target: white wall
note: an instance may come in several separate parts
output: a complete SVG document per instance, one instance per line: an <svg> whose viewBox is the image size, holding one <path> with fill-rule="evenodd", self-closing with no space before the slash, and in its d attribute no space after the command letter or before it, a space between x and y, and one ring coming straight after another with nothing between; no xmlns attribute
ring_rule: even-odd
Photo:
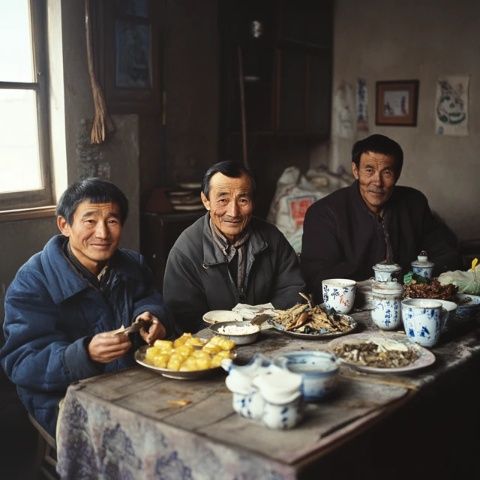
<svg viewBox="0 0 480 480"><path fill-rule="evenodd" d="M381 133L398 141L404 149L405 163L399 183L420 189L428 196L431 206L454 230L461 240L480 238L480 222L475 221L480 199L480 2L473 0L336 0L334 19L334 72L333 93L344 81L354 86L358 77L365 78L368 83L370 133ZM469 133L468 137L452 136L435 135L434 110L436 80L440 75L470 74L469 103ZM375 81L416 79L420 82L417 127L375 126ZM336 151L343 166L350 169L350 150L354 140L341 140L335 143L332 138L332 158L337 168Z"/></svg>

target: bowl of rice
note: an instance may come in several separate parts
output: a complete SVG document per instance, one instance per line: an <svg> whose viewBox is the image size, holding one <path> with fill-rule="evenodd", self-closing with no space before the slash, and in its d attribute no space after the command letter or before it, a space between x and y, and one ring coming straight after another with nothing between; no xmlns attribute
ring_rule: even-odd
<svg viewBox="0 0 480 480"><path fill-rule="evenodd" d="M228 337L229 339L234 341L238 345L244 345L254 343L260 335L260 327L248 321L232 321L228 322L220 322L212 324L210 328L216 335Z"/></svg>

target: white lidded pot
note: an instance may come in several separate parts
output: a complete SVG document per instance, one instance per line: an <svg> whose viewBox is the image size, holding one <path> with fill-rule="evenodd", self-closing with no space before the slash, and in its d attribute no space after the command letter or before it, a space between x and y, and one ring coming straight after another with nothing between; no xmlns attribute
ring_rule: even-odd
<svg viewBox="0 0 480 480"><path fill-rule="evenodd" d="M413 261L411 265L413 273L423 277L426 279L431 279L433 274L434 262L429 261L427 253L423 251L417 256L417 260Z"/></svg>
<svg viewBox="0 0 480 480"><path fill-rule="evenodd" d="M303 413L303 400L301 391L302 377L301 375L289 372L288 370L276 367L269 372L260 374L254 378L253 383L264 401L262 418L262 422L268 427L274 429L288 429L293 427L301 420Z"/></svg>
<svg viewBox="0 0 480 480"><path fill-rule="evenodd" d="M395 281L387 281L383 282L373 282L372 287L372 300L373 308L371 311L371 318L375 325L381 329L386 330L393 330L398 329L402 322L401 309L401 305L403 290L402 285Z"/></svg>
<svg viewBox="0 0 480 480"><path fill-rule="evenodd" d="M398 278L401 272L401 267L395 263L391 263L381 262L376 264L372 267L374 272L376 282L383 282L392 281Z"/></svg>

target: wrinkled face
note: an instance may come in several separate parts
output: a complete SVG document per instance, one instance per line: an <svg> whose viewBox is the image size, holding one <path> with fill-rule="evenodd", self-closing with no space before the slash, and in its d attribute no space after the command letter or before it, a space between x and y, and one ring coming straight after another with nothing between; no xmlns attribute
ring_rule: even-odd
<svg viewBox="0 0 480 480"><path fill-rule="evenodd" d="M120 210L117 204L113 203L103 203L97 204L84 201L78 205L73 217L72 225L69 225L65 218L61 217L57 217L57 224L62 234L69 238L69 243L73 254L83 266L96 275L98 274L117 249L121 238L122 226L120 219Z"/></svg>
<svg viewBox="0 0 480 480"><path fill-rule="evenodd" d="M231 243L235 241L246 227L251 219L253 209L252 188L250 180L246 174L238 178L230 178L217 171L210 180L209 199L201 192L202 201L206 209L210 211L210 216L214 224L217 228L227 239Z"/></svg>
<svg viewBox="0 0 480 480"><path fill-rule="evenodd" d="M376 214L380 213L384 205L392 195L395 184L398 178L395 169L395 159L391 156L373 152L366 152L361 155L358 169L355 163L352 162L352 171L354 176L359 182L359 188L361 196L369 210Z"/></svg>

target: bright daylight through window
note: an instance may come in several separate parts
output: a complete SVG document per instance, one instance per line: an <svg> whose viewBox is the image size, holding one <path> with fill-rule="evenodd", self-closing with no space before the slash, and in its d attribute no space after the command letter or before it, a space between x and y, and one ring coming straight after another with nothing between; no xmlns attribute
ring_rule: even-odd
<svg viewBox="0 0 480 480"><path fill-rule="evenodd" d="M42 28L44 0L0 0L0 173L0 210L46 205L51 199L49 159L45 68L45 45Z"/></svg>

